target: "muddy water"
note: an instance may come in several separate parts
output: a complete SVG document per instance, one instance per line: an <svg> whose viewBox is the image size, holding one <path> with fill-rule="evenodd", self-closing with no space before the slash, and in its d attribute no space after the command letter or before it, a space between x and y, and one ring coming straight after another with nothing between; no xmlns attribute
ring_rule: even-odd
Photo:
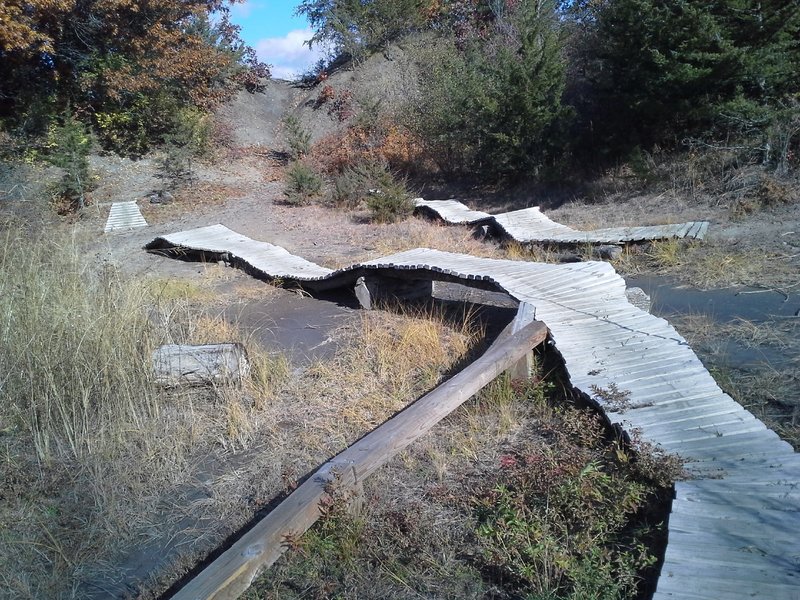
<svg viewBox="0 0 800 600"><path fill-rule="evenodd" d="M666 317L677 314L704 314L719 322L728 322L738 319L763 322L778 316L783 317L797 316L800 312L800 294L785 295L777 291L740 287L704 291L681 285L667 277L639 277L626 278L628 286L640 287L651 296L654 314Z"/></svg>
<svg viewBox="0 0 800 600"><path fill-rule="evenodd" d="M724 357L726 365L733 368L749 368L766 365L776 368L782 368L796 363L800 340L795 339L785 340L781 343L766 343L760 344L746 343L724 334L726 324L741 324L746 320L754 325L777 329L782 328L793 319L800 318L800 294L783 293L779 291L739 287L704 291L682 285L668 278L651 276L626 278L629 287L640 287L651 297L652 305L651 312L670 321L681 331L688 326L686 316L703 316L712 326L717 326L721 333L714 339L717 358ZM696 349L702 354L702 347Z"/></svg>

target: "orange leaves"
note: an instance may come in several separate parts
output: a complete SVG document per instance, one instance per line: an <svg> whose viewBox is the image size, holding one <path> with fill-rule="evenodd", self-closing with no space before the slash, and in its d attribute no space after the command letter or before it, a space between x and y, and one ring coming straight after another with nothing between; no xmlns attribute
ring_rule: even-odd
<svg viewBox="0 0 800 600"><path fill-rule="evenodd" d="M19 0L4 0L0 5L0 50L7 52L21 52L26 54L41 51L53 51L53 31L57 26L61 16L74 8L75 0L37 0L30 2L23 2Z"/></svg>
<svg viewBox="0 0 800 600"><path fill-rule="evenodd" d="M354 126L324 137L317 142L312 151L312 156L328 174L340 173L348 167L365 163L385 163L393 169L409 170L422 161L423 146L416 137L406 129L392 122L384 122L373 128Z"/></svg>

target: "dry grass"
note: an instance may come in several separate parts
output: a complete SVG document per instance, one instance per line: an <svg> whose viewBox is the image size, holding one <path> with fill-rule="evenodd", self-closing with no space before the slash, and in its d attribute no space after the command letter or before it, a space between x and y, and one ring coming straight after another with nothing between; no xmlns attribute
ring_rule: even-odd
<svg viewBox="0 0 800 600"><path fill-rule="evenodd" d="M251 377L239 388L163 391L147 383L149 350L138 348L143 383L135 388L138 397L150 398L155 408L134 420L118 412L110 414L101 440L88 430L84 453L67 452L68 444L52 444L48 465L37 461L31 431L22 430L6 411L1 412L3 425L13 424L1 469L2 480L14 482L9 495L0 495L0 517L10 525L1 532L0 568L9 597L82 597L87 591L80 581L103 586L132 585L143 598L154 597L268 502L295 487L295 481L435 385L446 371L468 352L480 334L471 318L449 319L442 312L406 311L364 313L361 323L341 332L344 344L333 360L292 374L284 358L267 355L231 325L202 311L195 294L174 294L174 300L155 305L144 284L142 302L129 310L142 316L156 336L147 349L162 341L190 342L241 341L250 349ZM124 389L111 388L110 398L131 402ZM112 357L97 356L118 368ZM119 317L114 306L109 316ZM125 581L118 574L131 572Z"/></svg>
<svg viewBox="0 0 800 600"><path fill-rule="evenodd" d="M421 218L412 218L396 224L377 226L375 228L377 235L367 258L374 258L417 248L429 248L443 251L490 258L503 258L504 253L496 242L476 238L470 228L466 227L444 225Z"/></svg>
<svg viewBox="0 0 800 600"><path fill-rule="evenodd" d="M645 247L628 246L620 258L612 263L621 274L632 275L652 273L671 276L700 289L709 289L737 285L761 286L766 270L773 279L788 280L790 265L788 261L772 260L781 258L767 251L751 248L739 248L729 243L709 241L703 242L680 240L653 241Z"/></svg>
<svg viewBox="0 0 800 600"><path fill-rule="evenodd" d="M81 597L88 593L81 580L111 585L127 551L159 537L162 547L177 518L165 499L182 497L180 490L192 488L213 454L247 447L255 440L257 405L268 404L286 370L279 360L255 356L254 378L241 389L167 391L154 386L150 365L151 350L165 342L207 341L211 338L248 342L242 336L212 320L197 317L191 307L210 298L203 285L166 281L126 281L112 268L94 272L83 261L72 240L36 241L7 232L0 246L0 292L5 300L0 310L0 333L4 342L0 350L0 430L3 436L3 460L0 464L0 519L5 525L0 532L0 597L29 598ZM224 516L223 501L209 513Z"/></svg>
<svg viewBox="0 0 800 600"><path fill-rule="evenodd" d="M637 542L619 546L630 551L613 568L599 561L586 570L588 555L613 557L614 529L627 520L619 506L642 502L653 491L629 480L612 466L615 491L625 488L625 502L606 501L610 509L594 514L573 512L582 494L595 494L595 482L610 481L595 458L616 456L599 442L599 422L584 412L548 403L551 385L536 381L532 387L513 385L502 377L365 482L363 501L355 512L346 510L347 497L337 498L312 530L291 544L292 550L255 582L244 598L275 599L318 597L365 598L518 598L539 592L537 597L624 598L636 585L635 567L650 564ZM500 496L528 489L531 484L553 490L542 495L542 506L527 506L519 495L505 504ZM495 544L495 536L514 535L512 531L535 537L537 544ZM561 512L557 482L570 478L570 473L579 474L580 486L563 488L568 506ZM567 514L578 519L569 535L560 536L560 519ZM604 532L587 545L578 542L583 527ZM503 516L497 525L490 516L492 506L502 506ZM572 559L570 545L578 548L579 561ZM582 592L588 589L603 589L603 596ZM601 505L593 495L595 509Z"/></svg>

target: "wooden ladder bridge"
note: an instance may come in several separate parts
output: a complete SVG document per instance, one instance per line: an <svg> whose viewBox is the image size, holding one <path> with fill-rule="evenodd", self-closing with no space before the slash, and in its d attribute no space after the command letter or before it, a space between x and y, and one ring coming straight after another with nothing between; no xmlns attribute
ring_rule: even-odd
<svg viewBox="0 0 800 600"><path fill-rule="evenodd" d="M302 259L277 246L247 238L218 225L158 237L145 247L150 250L204 253L225 259L259 277L289 279L315 290L361 285L374 292L387 280L391 291L402 281L406 289L427 290L432 281L451 281L506 293L519 302L533 307L535 318L547 324L574 386L595 400L609 418L627 430L640 429L643 438L681 456L691 479L676 483L665 558L654 599L717 600L729 598L767 598L775 600L800 600L800 461L791 446L722 391L686 342L669 323L628 303L624 280L605 262L550 264L482 258L427 249L411 250L333 271ZM216 593L192 580L176 598L236 597ZM615 387L630 393L624 411L596 391ZM249 552L236 545L223 557Z"/></svg>

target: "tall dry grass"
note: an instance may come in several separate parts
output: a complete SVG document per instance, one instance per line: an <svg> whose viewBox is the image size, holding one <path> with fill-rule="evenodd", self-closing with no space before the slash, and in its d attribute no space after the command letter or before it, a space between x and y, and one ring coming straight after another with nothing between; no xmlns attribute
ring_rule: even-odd
<svg viewBox="0 0 800 600"><path fill-rule="evenodd" d="M193 519L207 513L219 518L232 511L226 497L197 509L179 500L196 487L219 457L238 451L253 439L259 408L271 402L287 372L285 360L258 352L245 335L220 321L203 316L214 299L203 279L191 284L126 278L112 267L94 264L80 253L80 241L66 236L33 239L11 229L0 233L0 434L0 598L83 598L95 583L114 587L127 553L148 544L163 549L182 518ZM239 387L169 391L153 384L151 351L163 343L203 343L239 340L249 347L254 376ZM213 521L227 534L224 517ZM165 564L178 563L173 555Z"/></svg>
<svg viewBox="0 0 800 600"><path fill-rule="evenodd" d="M4 342L0 346L0 396L4 415L29 434L40 459L47 461L58 455L68 454L78 457L98 451L100 447L118 437L120 428L142 427L144 420L156 417L161 409L160 399L151 386L150 351L162 340L163 334L149 318L150 300L143 286L134 283L122 284L117 273L110 268L90 272L71 240L30 242L13 231L4 236L0 253L0 336Z"/></svg>

